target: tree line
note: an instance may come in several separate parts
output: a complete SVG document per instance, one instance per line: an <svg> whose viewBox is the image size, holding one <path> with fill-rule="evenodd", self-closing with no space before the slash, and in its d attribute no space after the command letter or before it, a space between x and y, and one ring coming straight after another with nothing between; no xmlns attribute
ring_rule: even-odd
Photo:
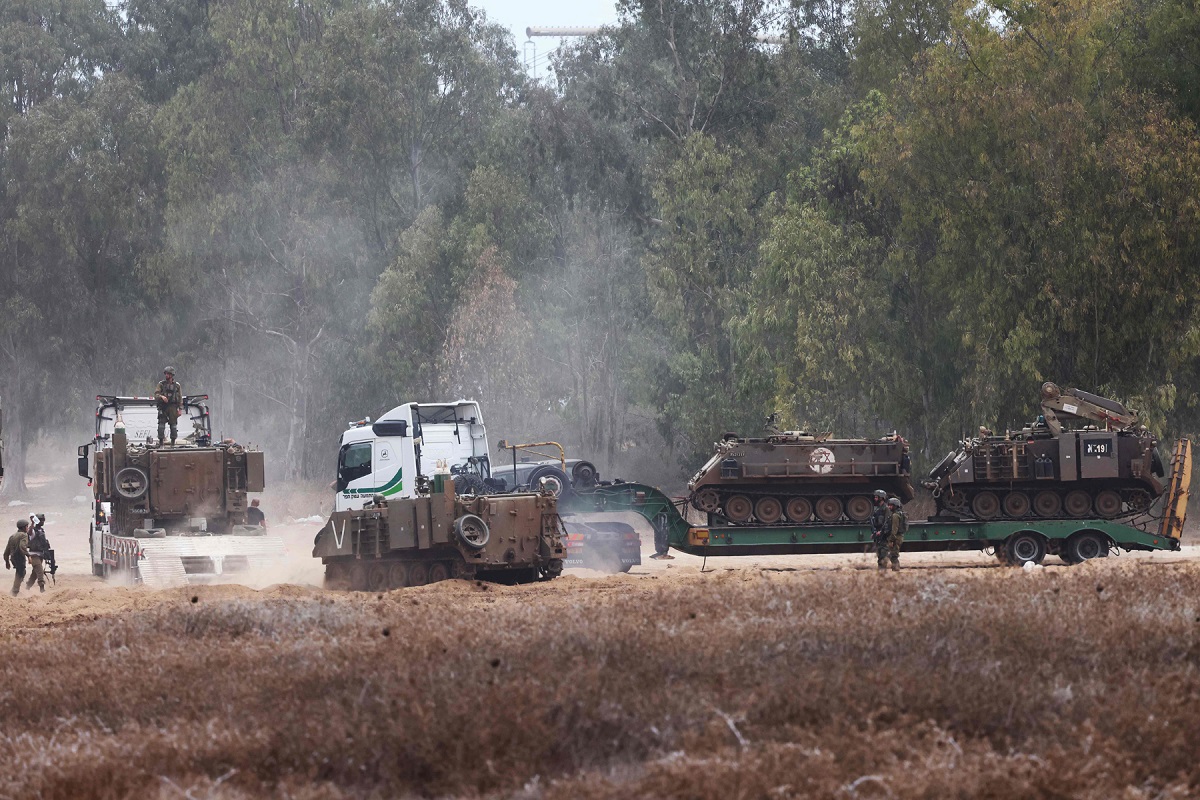
<svg viewBox="0 0 1200 800"><path fill-rule="evenodd" d="M343 423L406 400L480 399L495 435L560 440L606 469L646 469L665 482L690 472L724 430L758 431L767 412L780 411L788 425L861 436L900 430L912 440L919 469L981 423L997 429L1029 419L1044 379L1127 400L1164 436L1197 429L1200 306L1200 10L1185 0L1061 0L1055 4L918 0L620 0L618 25L558 49L549 80L524 75L511 36L462 0L54 0L10 0L0 14L0 379L9 492L23 491L25 455L43 433L87 431L95 393L148 393L165 363L175 365L186 390L210 393L223 431L267 446L276 479L328 478Z"/></svg>

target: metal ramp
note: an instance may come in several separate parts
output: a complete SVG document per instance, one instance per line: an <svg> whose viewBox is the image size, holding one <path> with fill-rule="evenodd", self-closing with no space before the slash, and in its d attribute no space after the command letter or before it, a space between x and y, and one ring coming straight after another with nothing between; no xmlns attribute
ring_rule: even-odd
<svg viewBox="0 0 1200 800"><path fill-rule="evenodd" d="M286 554L283 540L276 536L247 536L223 535L219 536L174 536L150 539L136 539L139 550L135 580L149 587L160 588L226 580L235 582L240 576L249 579L281 562Z"/></svg>

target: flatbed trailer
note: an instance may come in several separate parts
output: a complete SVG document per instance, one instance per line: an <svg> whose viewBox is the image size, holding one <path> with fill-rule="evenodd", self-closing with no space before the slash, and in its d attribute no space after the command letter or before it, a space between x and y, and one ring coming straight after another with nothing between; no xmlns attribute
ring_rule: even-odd
<svg viewBox="0 0 1200 800"><path fill-rule="evenodd" d="M1110 520L1029 518L1020 520L968 521L935 520L909 523L903 546L905 552L972 550L991 551L1003 562L1018 565L1041 562L1047 554L1057 555L1069 564L1106 556L1114 549L1130 551L1180 550L1191 471L1191 449L1189 440L1180 440L1176 447L1166 497L1160 518L1145 517L1125 523ZM773 555L865 552L872 547L870 527L858 524L739 526L700 525L689 522L682 511L687 499L673 500L655 487L634 483L615 483L577 492L568 509L575 512L632 511L644 517L657 531L666 530L671 548L697 556Z"/></svg>

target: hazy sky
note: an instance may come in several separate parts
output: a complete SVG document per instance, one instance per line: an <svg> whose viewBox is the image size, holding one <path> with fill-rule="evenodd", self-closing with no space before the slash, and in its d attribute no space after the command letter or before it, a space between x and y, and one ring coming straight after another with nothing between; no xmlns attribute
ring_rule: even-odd
<svg viewBox="0 0 1200 800"><path fill-rule="evenodd" d="M615 0L574 0L568 3L561 0L474 0L470 4L484 9L491 20L510 28L513 32L518 51L526 40L525 31L527 26L599 25L616 23ZM542 43L549 47L557 46L557 39L538 39L540 52Z"/></svg>

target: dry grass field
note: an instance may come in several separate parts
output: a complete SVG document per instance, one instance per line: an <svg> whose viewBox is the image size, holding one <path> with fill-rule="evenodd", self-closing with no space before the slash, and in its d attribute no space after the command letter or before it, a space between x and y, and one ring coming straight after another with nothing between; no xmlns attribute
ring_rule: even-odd
<svg viewBox="0 0 1200 800"><path fill-rule="evenodd" d="M47 595L0 600L0 753L0 797L375 797L702 798L1187 797L1200 790L1200 563L1114 559L1073 568L1005 569L977 557L972 566L932 566L884 576L857 567L762 569L753 564L701 574L684 563L619 577L568 577L533 587L499 587L459 581L377 595L334 594L312 587L207 587L162 591L110 588L83 576L69 576Z"/></svg>

